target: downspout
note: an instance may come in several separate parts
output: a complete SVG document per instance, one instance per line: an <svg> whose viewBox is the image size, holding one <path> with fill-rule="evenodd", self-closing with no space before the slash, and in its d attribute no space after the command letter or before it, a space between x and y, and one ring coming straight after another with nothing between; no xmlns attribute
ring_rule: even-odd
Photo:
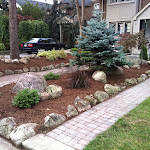
<svg viewBox="0 0 150 150"><path fill-rule="evenodd" d="M102 18L100 19L103 19L103 14L104 8L103 10L104 5L104 1L102 0L101 0L102 2Z"/></svg>
<svg viewBox="0 0 150 150"><path fill-rule="evenodd" d="M141 0L139 0L139 4L140 2L139 7L139 12L141 9Z"/></svg>

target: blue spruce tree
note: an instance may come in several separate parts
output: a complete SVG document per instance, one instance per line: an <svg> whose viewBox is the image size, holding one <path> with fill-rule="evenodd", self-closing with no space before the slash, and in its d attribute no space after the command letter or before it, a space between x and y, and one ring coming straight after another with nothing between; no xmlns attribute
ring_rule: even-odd
<svg viewBox="0 0 150 150"><path fill-rule="evenodd" d="M72 62L75 63L77 65L84 65L82 64L91 65L101 66L112 67L121 66L128 63L126 63L123 51L122 52L123 47L119 46L120 47L116 47L115 44L119 39L118 40L117 35L113 26L111 24L108 28L108 25L106 21L105 20L101 20L101 12L94 12L94 18L90 19L88 22L86 27L83 27L83 35L81 38L80 35L77 39L78 43L79 44L75 46L82 51L78 52L80 51L75 51L74 54L74 56L76 56L75 60Z"/></svg>

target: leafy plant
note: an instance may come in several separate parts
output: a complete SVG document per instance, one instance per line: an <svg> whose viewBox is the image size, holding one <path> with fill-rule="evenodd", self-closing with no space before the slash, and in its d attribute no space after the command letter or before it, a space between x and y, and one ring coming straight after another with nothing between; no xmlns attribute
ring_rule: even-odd
<svg viewBox="0 0 150 150"><path fill-rule="evenodd" d="M60 77L60 75L52 73L51 71L50 73L49 73L45 75L44 76L45 80L53 80L61 78Z"/></svg>
<svg viewBox="0 0 150 150"><path fill-rule="evenodd" d="M69 85L73 88L78 88L87 87L88 85L86 78L86 75L84 71L76 70L76 71L71 73L70 76L70 80Z"/></svg>
<svg viewBox="0 0 150 150"><path fill-rule="evenodd" d="M64 50L57 51L55 50L51 50L53 51L48 51L38 52L38 56L44 56L51 61L58 60L60 58L64 58L68 55L64 52Z"/></svg>
<svg viewBox="0 0 150 150"><path fill-rule="evenodd" d="M140 53L140 59L148 60L146 59L148 59L147 48L147 47L143 45L143 47Z"/></svg>
<svg viewBox="0 0 150 150"><path fill-rule="evenodd" d="M34 90L31 90L27 88L25 89L24 89L18 92L14 99L13 104L14 105L21 108L26 108L31 107L37 104L39 101L40 100L37 90L33 89Z"/></svg>
<svg viewBox="0 0 150 150"><path fill-rule="evenodd" d="M5 51L6 49L5 45L2 43L0 43L0 51Z"/></svg>
<svg viewBox="0 0 150 150"><path fill-rule="evenodd" d="M71 48L72 51L78 51L78 49L76 48Z"/></svg>

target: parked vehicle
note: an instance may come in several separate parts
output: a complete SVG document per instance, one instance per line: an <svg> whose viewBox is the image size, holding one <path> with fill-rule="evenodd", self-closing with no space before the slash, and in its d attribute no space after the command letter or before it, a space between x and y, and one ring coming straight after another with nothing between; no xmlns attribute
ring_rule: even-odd
<svg viewBox="0 0 150 150"><path fill-rule="evenodd" d="M55 42L52 38L33 38L27 42L23 43L21 43L21 48L20 46L21 51L28 52L26 53L31 54L33 52L37 52L42 49L43 51L43 49L46 50L52 50L54 47L57 51L58 50L63 48L66 49L66 47L63 43L59 43Z"/></svg>

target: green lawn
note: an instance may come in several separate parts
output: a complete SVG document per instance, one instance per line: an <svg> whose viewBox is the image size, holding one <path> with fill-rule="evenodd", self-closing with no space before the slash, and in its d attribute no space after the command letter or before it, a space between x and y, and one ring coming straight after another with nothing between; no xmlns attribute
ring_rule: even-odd
<svg viewBox="0 0 150 150"><path fill-rule="evenodd" d="M134 109L129 113L120 119L109 129L105 132L101 134L87 145L84 150L130 150L150 150L150 97L147 99L136 108Z"/></svg>

